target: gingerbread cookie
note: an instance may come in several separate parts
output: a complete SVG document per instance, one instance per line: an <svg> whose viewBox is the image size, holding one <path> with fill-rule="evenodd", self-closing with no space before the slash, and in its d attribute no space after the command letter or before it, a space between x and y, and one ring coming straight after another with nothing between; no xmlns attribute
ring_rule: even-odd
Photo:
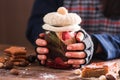
<svg viewBox="0 0 120 80"><path fill-rule="evenodd" d="M27 51L25 47L12 46L4 50L6 55L9 56L10 61L12 62L14 66L27 66L28 64L28 62L26 58Z"/></svg>

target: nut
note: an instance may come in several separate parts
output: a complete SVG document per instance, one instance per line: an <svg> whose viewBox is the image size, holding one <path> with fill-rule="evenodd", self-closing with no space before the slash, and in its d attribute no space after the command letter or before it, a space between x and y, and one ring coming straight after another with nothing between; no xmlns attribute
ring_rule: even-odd
<svg viewBox="0 0 120 80"><path fill-rule="evenodd" d="M20 72L16 69L12 69L11 68L10 73L14 75L18 75L19 73Z"/></svg>
<svg viewBox="0 0 120 80"><path fill-rule="evenodd" d="M99 80L107 80L105 75L101 75L99 78Z"/></svg>
<svg viewBox="0 0 120 80"><path fill-rule="evenodd" d="M81 74L81 70L79 69L77 69L73 71L74 74L79 75Z"/></svg>
<svg viewBox="0 0 120 80"><path fill-rule="evenodd" d="M0 57L0 63L4 63L5 62L5 58L4 57Z"/></svg>
<svg viewBox="0 0 120 80"><path fill-rule="evenodd" d="M68 14L68 10L66 8L62 7L61 7L59 8L58 8L57 12L60 14L64 15Z"/></svg>
<svg viewBox="0 0 120 80"><path fill-rule="evenodd" d="M0 69L4 67L3 66L4 64L0 62Z"/></svg>
<svg viewBox="0 0 120 80"><path fill-rule="evenodd" d="M106 74L106 79L109 80L116 80L116 79L113 75L109 74L107 76Z"/></svg>

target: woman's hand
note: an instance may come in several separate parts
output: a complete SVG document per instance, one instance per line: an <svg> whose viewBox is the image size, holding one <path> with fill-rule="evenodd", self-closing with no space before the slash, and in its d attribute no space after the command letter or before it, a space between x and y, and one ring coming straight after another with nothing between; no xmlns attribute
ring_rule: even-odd
<svg viewBox="0 0 120 80"><path fill-rule="evenodd" d="M38 47L36 49L37 55L38 53L37 57L41 62L41 64L45 64L45 61L47 58L46 54L50 53L49 52L49 50L45 47L47 44L46 40L42 39L43 37L44 39L44 35L46 34L43 33L39 34L39 37L41 37L36 40L36 44Z"/></svg>
<svg viewBox="0 0 120 80"><path fill-rule="evenodd" d="M76 39L78 43L68 45L67 48L67 49L69 52L66 52L66 57L70 58L68 60L68 64L72 64L74 68L75 67L80 67L80 65L85 64L86 53L84 52L85 46L85 45L82 41L84 37L84 34L82 32L78 32L76 36ZM70 51L71 51L72 52L70 52Z"/></svg>
<svg viewBox="0 0 120 80"><path fill-rule="evenodd" d="M73 67L77 68L78 67L79 67L84 64L89 63L89 62L91 59L93 52L93 44L89 35L88 34L87 35L85 31L81 31L77 33L76 37L77 43L71 44L67 46L67 50L68 50L65 54L66 57L68 57L68 62L66 63L73 65ZM36 50L38 54L37 56L38 58L41 62L41 64L45 64L45 61L47 58L46 54L49 54L49 50L45 47L47 44L47 42L43 39L45 34L43 33L42 33L38 36L41 37L37 39L36 42L36 43L38 46L36 49Z"/></svg>

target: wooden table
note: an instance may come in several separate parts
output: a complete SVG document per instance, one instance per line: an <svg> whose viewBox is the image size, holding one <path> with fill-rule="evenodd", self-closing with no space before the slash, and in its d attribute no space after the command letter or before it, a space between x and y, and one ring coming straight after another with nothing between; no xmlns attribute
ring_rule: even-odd
<svg viewBox="0 0 120 80"><path fill-rule="evenodd" d="M9 70L1 69L0 70L0 80L98 80L97 78L83 79L80 78L79 75L77 75L73 74L73 70L65 70L53 69L41 66L36 62L37 63L34 63L26 67L16 67L20 72L20 74L18 75L14 75L10 74ZM0 45L0 55L4 54L3 53L3 50L11 46L7 45ZM32 52L32 54L34 53L35 55L34 49L28 49L28 51L31 55ZM113 60L112 62L120 62L118 58L117 60Z"/></svg>

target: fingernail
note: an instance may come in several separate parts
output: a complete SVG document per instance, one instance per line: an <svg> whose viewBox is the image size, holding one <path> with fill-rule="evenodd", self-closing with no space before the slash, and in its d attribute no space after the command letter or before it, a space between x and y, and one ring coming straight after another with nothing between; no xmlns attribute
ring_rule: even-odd
<svg viewBox="0 0 120 80"><path fill-rule="evenodd" d="M47 50L45 49L43 49L43 52L47 52Z"/></svg>
<svg viewBox="0 0 120 80"><path fill-rule="evenodd" d="M68 46L67 49L70 50L73 48L70 46Z"/></svg>
<svg viewBox="0 0 120 80"><path fill-rule="evenodd" d="M68 59L68 64L73 64L73 61L69 60Z"/></svg>
<svg viewBox="0 0 120 80"><path fill-rule="evenodd" d="M42 46L43 45L47 44L45 42L41 42Z"/></svg>
<svg viewBox="0 0 120 80"><path fill-rule="evenodd" d="M68 53L67 54L66 52L66 56L69 57L72 55Z"/></svg>

